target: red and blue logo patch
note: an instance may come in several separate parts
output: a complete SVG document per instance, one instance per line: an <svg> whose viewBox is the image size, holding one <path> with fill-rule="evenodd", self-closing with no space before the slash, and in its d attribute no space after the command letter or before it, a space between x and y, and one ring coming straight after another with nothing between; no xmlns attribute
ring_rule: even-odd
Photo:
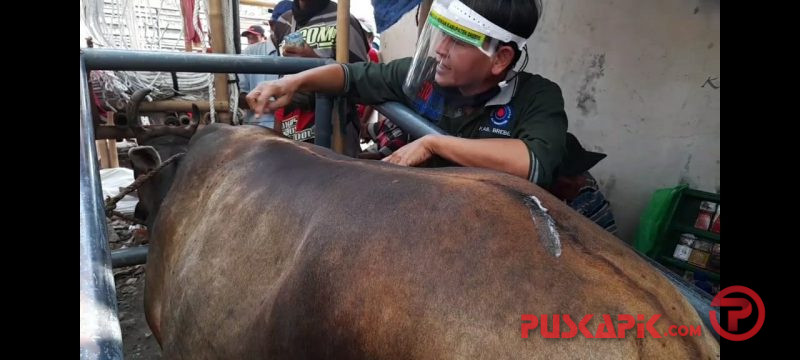
<svg viewBox="0 0 800 360"><path fill-rule="evenodd" d="M418 94L418 98L427 101L429 100L432 94L433 90L433 86L431 82L425 82L421 87Z"/></svg>
<svg viewBox="0 0 800 360"><path fill-rule="evenodd" d="M509 105L505 105L500 107L492 114L490 118L493 125L498 127L505 128L509 123L511 119L512 114L512 110Z"/></svg>

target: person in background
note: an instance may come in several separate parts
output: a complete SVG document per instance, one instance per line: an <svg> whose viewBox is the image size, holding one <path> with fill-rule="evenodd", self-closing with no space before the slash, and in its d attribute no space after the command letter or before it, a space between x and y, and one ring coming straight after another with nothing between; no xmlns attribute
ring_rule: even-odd
<svg viewBox="0 0 800 360"><path fill-rule="evenodd" d="M246 37L248 41L248 45L252 45L260 43L266 41L265 31L263 27L256 25L251 26L241 34L242 37Z"/></svg>
<svg viewBox="0 0 800 360"><path fill-rule="evenodd" d="M296 57L325 58L336 59L337 4L329 0L294 0L290 11L283 13L275 22L273 31L275 42L282 53L281 56ZM281 132L287 137L298 141L315 142L314 93L297 92L291 102L274 113L276 118L275 130ZM348 59L350 63L368 61L367 37L364 30L355 17L351 15L349 20ZM348 103L345 120L345 155L354 156L361 151L359 144L359 120L353 103Z"/></svg>
<svg viewBox="0 0 800 360"><path fill-rule="evenodd" d="M271 31L270 41L271 40L276 49L279 47L279 43L276 39L274 30L277 26L278 18L286 12L291 10L293 6L293 1L289 0L282 0L275 5L271 12L271 18L267 21Z"/></svg>
<svg viewBox="0 0 800 360"><path fill-rule="evenodd" d="M245 116L242 123L258 125L272 129L274 126L274 114L265 114L259 117L255 117L255 115L247 106L245 97L258 83L278 79L278 75L270 74L238 74L239 82L239 107L245 110ZM252 25L240 35L246 37L249 45L243 50L242 54L252 56L279 56L274 40L273 32L271 31L270 38L271 42L267 40L264 28L258 25ZM271 29L276 19L291 8L291 1L286 0L276 4L272 12L271 18L268 22Z"/></svg>
<svg viewBox="0 0 800 360"><path fill-rule="evenodd" d="M239 107L245 109L245 115L241 124L259 125L271 128L274 126L274 114L265 114L257 118L252 110L247 109L245 96L250 91L259 83L265 81L277 80L279 76L270 74L238 74L239 82ZM265 31L261 26L252 25L240 35L247 38L249 45L242 51L242 55L255 56L277 56L277 51L274 45L270 41L266 41Z"/></svg>
<svg viewBox="0 0 800 360"><path fill-rule="evenodd" d="M365 20L359 20L365 32L367 37L368 55L371 62L377 63L381 63L379 51L375 47L375 32L374 28L370 23Z"/></svg>
<svg viewBox="0 0 800 360"><path fill-rule="evenodd" d="M378 133L373 131L371 134L367 127L371 126L377 129L376 125L378 122L385 121L383 117L375 111L372 106L363 104L357 104L357 110L360 126L360 137L363 143L371 140L375 142L375 149L371 145L366 152L373 153L378 149L381 142L378 137ZM365 19L359 17L359 21L366 34L369 60L374 63L380 63L379 52L372 46L374 39L374 31L372 25ZM376 154L362 154L369 158L374 158Z"/></svg>
<svg viewBox="0 0 800 360"><path fill-rule="evenodd" d="M239 88L240 94L239 107L245 110L245 116L242 122L244 124L253 124L263 126L271 129L274 128L274 114L266 114L256 118L253 112L247 108L245 96L250 91L260 82L274 80L278 79L278 75L270 74L238 74L239 80ZM258 25L252 25L240 35L246 37L249 45L244 50L241 54L252 56L279 56L276 45L274 41L274 32L270 30L269 41L267 41L267 36L263 27ZM271 17L268 22L271 30L277 18L287 11L291 9L292 2L288 0L284 0L276 4L271 13Z"/></svg>

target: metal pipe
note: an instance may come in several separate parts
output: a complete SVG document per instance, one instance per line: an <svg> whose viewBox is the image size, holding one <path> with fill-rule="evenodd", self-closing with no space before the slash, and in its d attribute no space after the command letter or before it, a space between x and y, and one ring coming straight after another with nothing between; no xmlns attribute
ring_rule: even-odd
<svg viewBox="0 0 800 360"><path fill-rule="evenodd" d="M204 112L210 110L209 102L204 100L200 101L180 100L162 100L164 101L142 102L139 106L139 113L171 111L182 112L191 112L193 104L198 106L199 110ZM228 101L221 100L213 102L216 109L229 107Z"/></svg>
<svg viewBox="0 0 800 360"><path fill-rule="evenodd" d="M315 109L315 144L321 146L328 148L331 148L331 142L332 124L331 120L332 110L332 101L331 97L323 94L316 94Z"/></svg>
<svg viewBox="0 0 800 360"><path fill-rule="evenodd" d="M209 54L178 52L154 51L142 51L107 49L89 49L85 48L80 50L84 55L88 70L145 71L212 73L254 73L283 75L296 73L330 63L335 63L332 59L271 57L222 54Z"/></svg>
<svg viewBox="0 0 800 360"><path fill-rule="evenodd" d="M81 55L80 64L80 177L80 355L82 360L109 359L122 359L122 344L121 331L117 314L117 302L108 245L106 220L104 209L90 107L87 73L83 55Z"/></svg>
<svg viewBox="0 0 800 360"><path fill-rule="evenodd" d="M230 0L231 2L232 21L234 46L235 54L241 54L241 40L240 25L239 4L239 0Z"/></svg>
<svg viewBox="0 0 800 360"><path fill-rule="evenodd" d="M115 268L145 264L149 248L149 245L142 245L134 247L120 250L111 251L111 255L112 267Z"/></svg>
<svg viewBox="0 0 800 360"><path fill-rule="evenodd" d="M428 120L417 114L407 107L402 104L395 102L387 102L375 106L376 109L413 138L419 138L425 135L432 134L436 134L445 135L446 133Z"/></svg>

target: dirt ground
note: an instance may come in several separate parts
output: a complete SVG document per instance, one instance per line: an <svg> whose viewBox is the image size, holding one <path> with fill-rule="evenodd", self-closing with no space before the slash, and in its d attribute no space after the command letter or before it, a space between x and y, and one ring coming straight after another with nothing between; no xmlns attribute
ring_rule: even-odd
<svg viewBox="0 0 800 360"><path fill-rule="evenodd" d="M114 275L118 304L118 314L121 327L123 343L123 352L125 359L161 359L161 352L159 346L152 334L145 320L143 305L143 295L145 279L144 275L145 265L138 265L129 267L114 269ZM108 223L109 229L111 233L109 238L110 246L112 250L137 246L146 242L146 235L141 231L123 221L115 220Z"/></svg>

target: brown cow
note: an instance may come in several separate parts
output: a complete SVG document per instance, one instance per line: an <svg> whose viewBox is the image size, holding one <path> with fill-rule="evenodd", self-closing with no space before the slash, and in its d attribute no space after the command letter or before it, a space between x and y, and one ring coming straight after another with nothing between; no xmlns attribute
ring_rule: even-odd
<svg viewBox="0 0 800 360"><path fill-rule="evenodd" d="M719 345L692 307L666 279L625 244L529 181L496 172L465 168L406 168L374 161L349 159L317 146L289 141L262 127L213 125L201 129L192 139L166 197L155 202L157 214L152 230L146 276L146 317L167 359L334 358L360 359L543 358L668 358L719 359ZM522 314L569 314L576 325L587 313L595 316L585 328L596 335L602 314L611 314L616 327L618 314L662 315L654 327L663 335L670 325L701 326L701 337L637 337L637 327L628 330L624 339L588 339L580 333L569 339L544 339L537 327L528 338L521 338ZM557 233L548 233L545 213L535 200L549 210ZM132 161L140 162L153 151L132 151ZM562 320L560 333L570 331ZM555 235L560 244L545 239Z"/></svg>

